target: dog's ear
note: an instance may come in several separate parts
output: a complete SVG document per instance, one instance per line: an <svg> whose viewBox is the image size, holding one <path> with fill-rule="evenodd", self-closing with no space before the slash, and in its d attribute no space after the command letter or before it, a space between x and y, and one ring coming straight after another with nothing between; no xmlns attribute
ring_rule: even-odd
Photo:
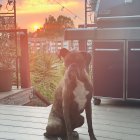
<svg viewBox="0 0 140 140"><path fill-rule="evenodd" d="M58 56L61 60L61 58L65 58L67 54L69 54L70 51L65 48L61 48L63 49L60 49L58 53Z"/></svg>
<svg viewBox="0 0 140 140"><path fill-rule="evenodd" d="M83 56L86 63L86 66L90 66L89 65L91 61L91 54L87 52L81 52L81 53Z"/></svg>

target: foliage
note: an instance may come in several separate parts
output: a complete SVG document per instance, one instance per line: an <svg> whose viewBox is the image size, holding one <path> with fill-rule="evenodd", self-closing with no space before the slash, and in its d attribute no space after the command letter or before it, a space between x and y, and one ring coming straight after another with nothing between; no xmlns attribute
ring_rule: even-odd
<svg viewBox="0 0 140 140"><path fill-rule="evenodd" d="M48 39L52 38L50 39L54 38L59 37L64 35L64 30L67 28L74 28L74 24L72 19L68 17L61 15L56 18L54 16L50 15L49 17L45 19L45 24L44 22L43 28L40 29L36 32L39 37L43 37L44 36L48 38Z"/></svg>
<svg viewBox="0 0 140 140"><path fill-rule="evenodd" d="M55 54L51 54L45 53L43 54L39 52L35 53L37 54L31 54L30 58L31 70L31 77L33 86L38 90L50 100L52 100L54 95L53 94L56 87L61 78L63 71L63 67L61 62L57 58Z"/></svg>
<svg viewBox="0 0 140 140"><path fill-rule="evenodd" d="M14 36L10 35L9 35L6 33L1 33L0 36L0 69L2 70L6 70L8 69L13 70L15 68L16 52L15 41Z"/></svg>

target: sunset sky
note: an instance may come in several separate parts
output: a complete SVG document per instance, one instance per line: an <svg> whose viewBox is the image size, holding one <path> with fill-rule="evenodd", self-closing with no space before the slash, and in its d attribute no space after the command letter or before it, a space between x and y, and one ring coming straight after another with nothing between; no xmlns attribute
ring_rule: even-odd
<svg viewBox="0 0 140 140"><path fill-rule="evenodd" d="M17 4L17 23L20 28L26 28L30 31L32 31L42 25L43 25L44 22L46 17L47 17L50 15L52 15L56 17L59 15L64 15L72 18L76 26L78 24L84 23L84 0L16 0ZM75 18L75 17L72 13L68 12L69 11L65 9L66 7L68 9L74 13L74 14L79 17ZM65 8L62 8L62 4L65 7ZM60 5L57 3L60 3Z"/></svg>

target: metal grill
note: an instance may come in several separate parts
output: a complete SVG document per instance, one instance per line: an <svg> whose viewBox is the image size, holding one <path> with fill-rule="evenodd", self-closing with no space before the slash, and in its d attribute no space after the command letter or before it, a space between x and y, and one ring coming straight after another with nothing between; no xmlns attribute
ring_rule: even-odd
<svg viewBox="0 0 140 140"><path fill-rule="evenodd" d="M94 93L94 97L97 98L103 97L108 98L128 100L131 99L140 99L140 85L139 87L140 79L140 48L140 0L97 0L95 11L95 23L96 27L90 28L69 29L65 31L65 39L70 40L93 40L93 73ZM99 104L101 101L95 100L95 104Z"/></svg>

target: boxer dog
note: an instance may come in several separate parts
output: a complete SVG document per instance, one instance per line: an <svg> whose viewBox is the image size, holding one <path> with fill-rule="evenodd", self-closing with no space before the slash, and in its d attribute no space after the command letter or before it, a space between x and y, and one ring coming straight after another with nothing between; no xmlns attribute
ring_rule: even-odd
<svg viewBox="0 0 140 140"><path fill-rule="evenodd" d="M54 102L52 106L51 111L49 115L48 122L46 129L46 133L43 135L50 139L59 137L63 140L72 140L79 139L78 133L73 129L80 127L84 124L84 117L80 114L85 110L87 119L88 129L90 140L96 140L96 138L93 131L92 122L92 115L91 102L93 89L92 85L89 80L86 68L90 64L91 58L90 54L86 52L71 52L64 48L60 50L59 55L60 59L62 57L64 61L65 67L66 68L63 79L62 80L59 84L55 91L55 95Z"/></svg>

